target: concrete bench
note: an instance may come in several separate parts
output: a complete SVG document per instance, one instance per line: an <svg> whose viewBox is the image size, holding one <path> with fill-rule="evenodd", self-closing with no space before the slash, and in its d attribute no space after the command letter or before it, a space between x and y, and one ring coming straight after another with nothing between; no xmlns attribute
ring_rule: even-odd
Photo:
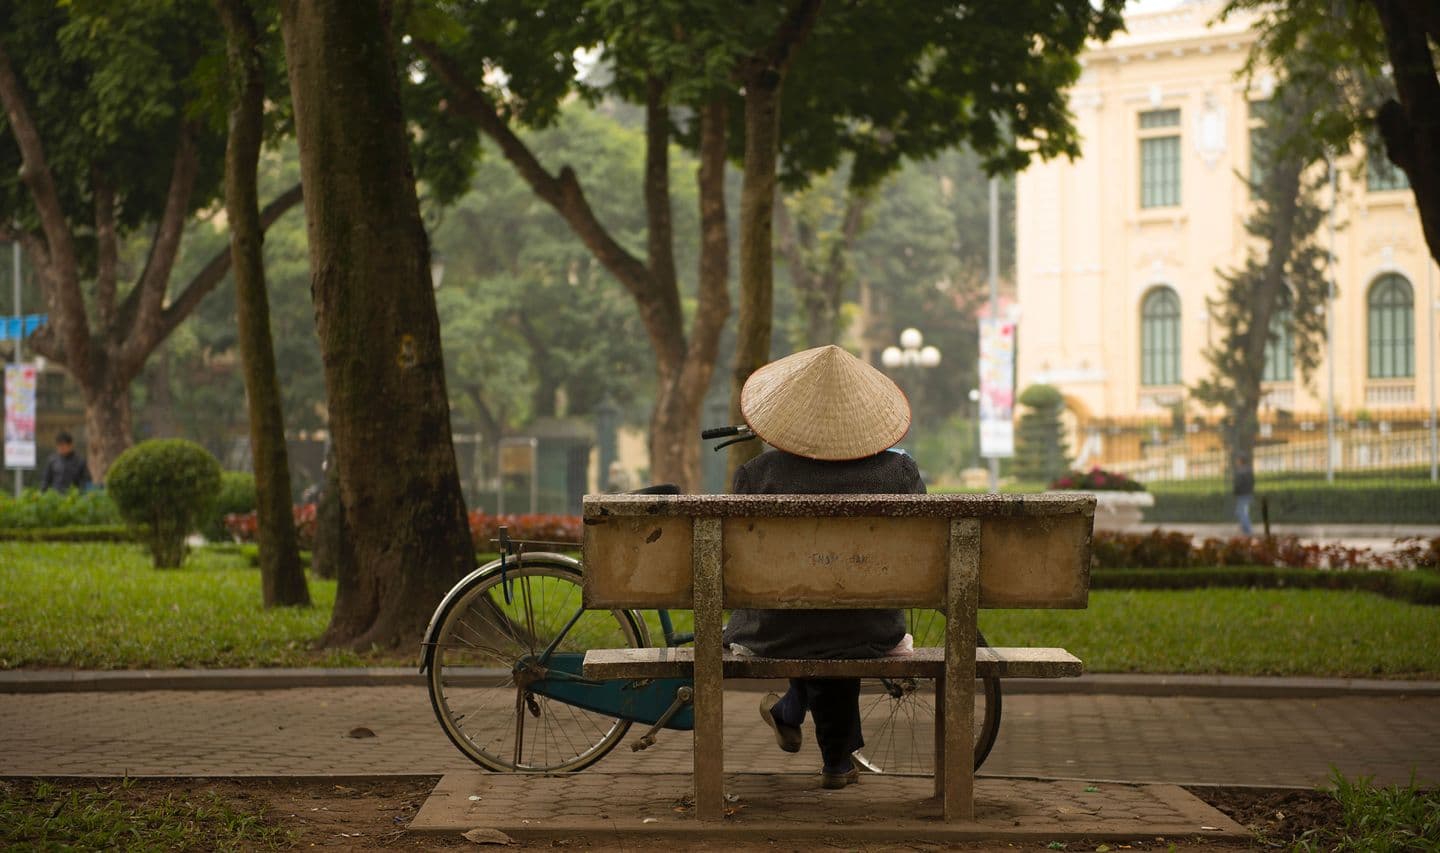
<svg viewBox="0 0 1440 853"><path fill-rule="evenodd" d="M642 678L689 675L695 679L694 785L697 816L703 821L723 818L722 678L915 676L937 679L935 787L946 820L973 820L973 697L976 676L1057 677L1080 675L1081 662L1061 649L976 648L978 608L1082 608L1087 605L1094 496L1048 495L773 495L587 496L584 500L585 605L590 608L670 608L694 610L695 648L592 650L584 658L587 678ZM720 643L724 608L937 608L946 614L944 648L917 649L914 655L861 660L827 661L750 658L725 653Z"/></svg>

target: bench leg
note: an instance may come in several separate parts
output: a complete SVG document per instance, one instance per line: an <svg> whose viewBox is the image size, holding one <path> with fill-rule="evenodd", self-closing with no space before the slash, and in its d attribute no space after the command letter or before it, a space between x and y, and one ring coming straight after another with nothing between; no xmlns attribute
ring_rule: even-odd
<svg viewBox="0 0 1440 853"><path fill-rule="evenodd" d="M977 634L978 584L981 528L978 519L952 519L949 540L949 566L946 601L946 632L944 677L937 685L943 712L939 715L943 720L943 761L937 763L937 785L941 786L942 813L945 821L973 821L975 647Z"/></svg>
<svg viewBox="0 0 1440 853"><path fill-rule="evenodd" d="M695 519L693 535L694 604L694 671L695 693L694 776L696 815L701 821L718 821L724 818L723 765L723 682L721 637L722 627L721 529L719 519Z"/></svg>
<svg viewBox="0 0 1440 853"><path fill-rule="evenodd" d="M934 796L943 802L946 775L945 770L945 680L943 676L936 680L935 689L934 746Z"/></svg>

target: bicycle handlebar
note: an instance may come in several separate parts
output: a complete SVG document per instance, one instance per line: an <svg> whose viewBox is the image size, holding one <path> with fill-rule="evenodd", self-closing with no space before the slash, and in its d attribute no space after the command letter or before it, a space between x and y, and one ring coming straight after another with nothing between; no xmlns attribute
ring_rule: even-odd
<svg viewBox="0 0 1440 853"><path fill-rule="evenodd" d="M750 434L750 428L746 425L732 425L730 426L710 428L702 431L701 436L702 440L709 440L731 436L746 435Z"/></svg>

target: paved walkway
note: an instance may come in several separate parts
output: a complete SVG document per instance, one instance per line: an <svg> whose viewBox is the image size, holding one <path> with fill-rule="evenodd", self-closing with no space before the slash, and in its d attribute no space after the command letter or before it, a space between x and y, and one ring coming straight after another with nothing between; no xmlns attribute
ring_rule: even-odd
<svg viewBox="0 0 1440 853"><path fill-rule="evenodd" d="M207 690L93 691L0 694L0 775L347 775L440 774L472 767L439 730L424 688L413 686ZM1341 695L1287 698L1086 694L1008 694L999 741L982 772L989 775L1198 784L1313 786L1326 781L1332 765L1349 776L1372 775L1380 783L1405 783L1414 771L1420 782L1440 783L1440 695L1411 696ZM798 756L780 753L756 714L757 693L726 691L726 767L732 772L809 773L819 764L810 741ZM689 769L691 739L688 733L664 732L657 746L641 754L620 746L597 766L607 771L684 772Z"/></svg>

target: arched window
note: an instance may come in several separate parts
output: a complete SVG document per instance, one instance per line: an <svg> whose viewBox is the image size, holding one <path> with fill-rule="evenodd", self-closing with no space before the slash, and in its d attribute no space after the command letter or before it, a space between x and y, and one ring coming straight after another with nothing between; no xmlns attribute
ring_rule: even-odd
<svg viewBox="0 0 1440 853"><path fill-rule="evenodd" d="M1174 290L1163 285L1153 289L1146 295L1142 303L1141 330L1141 384L1147 386L1180 384L1180 301Z"/></svg>
<svg viewBox="0 0 1440 853"><path fill-rule="evenodd" d="M1370 288L1368 299L1368 377L1373 378L1406 378L1414 376L1414 307L1412 286L1404 277L1396 274L1386 274L1377 279Z"/></svg>
<svg viewBox="0 0 1440 853"><path fill-rule="evenodd" d="M1265 358L1262 376L1262 382L1287 382L1293 380L1293 342L1290 329L1290 309L1281 307L1271 315L1270 335L1267 339L1265 350Z"/></svg>

